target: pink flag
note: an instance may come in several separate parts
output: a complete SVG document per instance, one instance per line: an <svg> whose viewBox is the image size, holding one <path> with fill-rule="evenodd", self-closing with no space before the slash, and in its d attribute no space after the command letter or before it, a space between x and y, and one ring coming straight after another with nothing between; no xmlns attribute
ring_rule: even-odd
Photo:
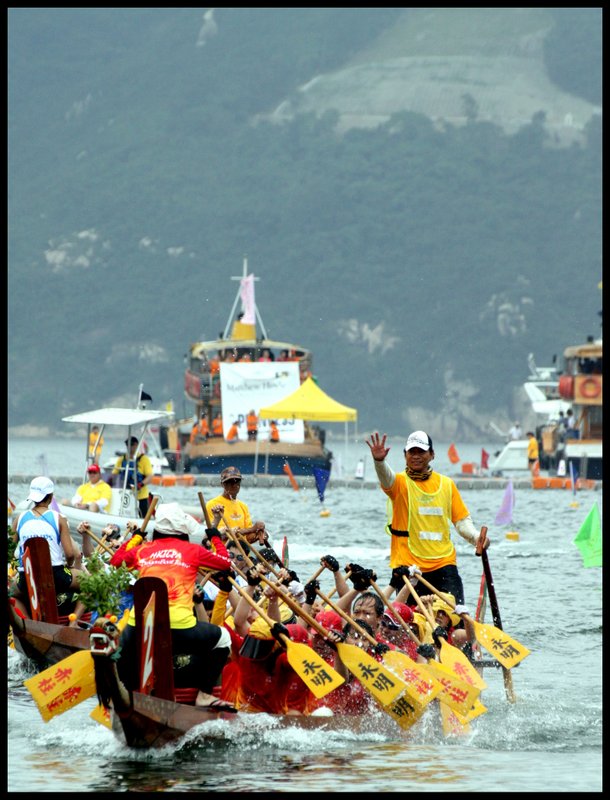
<svg viewBox="0 0 610 800"><path fill-rule="evenodd" d="M511 479L506 487L501 506L496 516L494 521L496 525L510 524L512 521L512 516L514 505L514 491L512 481Z"/></svg>
<svg viewBox="0 0 610 800"><path fill-rule="evenodd" d="M61 513L59 505L56 500L54 496L50 504L50 508L58 513Z"/></svg>
<svg viewBox="0 0 610 800"><path fill-rule="evenodd" d="M251 274L241 280L241 284L240 295L244 314L241 320L242 323L247 324L255 324L255 309L254 286L254 275Z"/></svg>

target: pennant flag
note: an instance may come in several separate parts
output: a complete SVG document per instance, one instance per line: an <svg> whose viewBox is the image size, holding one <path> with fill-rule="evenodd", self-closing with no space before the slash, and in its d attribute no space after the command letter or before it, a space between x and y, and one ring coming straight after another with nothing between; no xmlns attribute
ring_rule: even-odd
<svg viewBox="0 0 610 800"><path fill-rule="evenodd" d="M240 293L243 311L242 323L251 325L255 324L255 309L254 286L254 275L252 274L241 279L240 289Z"/></svg>
<svg viewBox="0 0 610 800"><path fill-rule="evenodd" d="M56 499L54 495L53 497L50 504L50 508L56 512L61 514L61 511Z"/></svg>
<svg viewBox="0 0 610 800"><path fill-rule="evenodd" d="M299 486L296 480L288 462L283 463L283 472L287 475L292 486L295 491L299 491Z"/></svg>
<svg viewBox="0 0 610 800"><path fill-rule="evenodd" d="M459 463L460 459L455 446L452 442L448 450L448 456L451 463L454 464Z"/></svg>
<svg viewBox="0 0 610 800"><path fill-rule="evenodd" d="M496 515L494 522L498 525L508 524L512 523L512 519L514 504L514 490L512 480L509 480L505 490L501 506Z"/></svg>
<svg viewBox="0 0 610 800"><path fill-rule="evenodd" d="M165 410L170 413L174 413L174 405L173 400L169 400L166 404Z"/></svg>
<svg viewBox="0 0 610 800"><path fill-rule="evenodd" d="M152 402L152 397L147 393L143 391L141 391L140 396L140 402L144 402L147 401Z"/></svg>
<svg viewBox="0 0 610 800"><path fill-rule="evenodd" d="M601 524L599 509L596 501L591 510L585 519L577 535L573 541L580 551L583 561L583 567L602 567L602 547Z"/></svg>
<svg viewBox="0 0 610 800"><path fill-rule="evenodd" d="M482 448L481 453L481 469L488 469L489 467L489 454L486 450Z"/></svg>
<svg viewBox="0 0 610 800"><path fill-rule="evenodd" d="M87 649L73 654L31 678L25 680L24 684L32 696L42 717L45 722L77 705L84 700L93 696L96 692L93 660L91 654Z"/></svg>
<svg viewBox="0 0 610 800"><path fill-rule="evenodd" d="M325 489L329 479L330 475L330 471L322 468L317 467L313 467L313 473L315 478L316 486L320 502L324 502L324 497Z"/></svg>

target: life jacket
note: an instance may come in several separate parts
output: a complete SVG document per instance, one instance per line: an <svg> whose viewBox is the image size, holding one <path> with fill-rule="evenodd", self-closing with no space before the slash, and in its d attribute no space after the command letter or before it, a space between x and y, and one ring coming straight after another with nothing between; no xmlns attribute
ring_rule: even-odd
<svg viewBox="0 0 610 800"><path fill-rule="evenodd" d="M279 431L277 427L273 422L270 426L270 440L273 442L278 442L280 438L279 433Z"/></svg>
<svg viewBox="0 0 610 800"><path fill-rule="evenodd" d="M127 459L126 455L123 456L120 468L119 477L122 483L125 479L125 473L127 470L127 478L126 485L128 486L132 483L135 487L144 480L145 475L139 471L138 466L139 468L140 459L146 454L142 453L137 457L135 466L132 459ZM134 481L134 465L136 468L136 478Z"/></svg>
<svg viewBox="0 0 610 800"><path fill-rule="evenodd" d="M257 426L258 420L256 414L249 414L247 417L247 428L248 432L255 431L257 430Z"/></svg>

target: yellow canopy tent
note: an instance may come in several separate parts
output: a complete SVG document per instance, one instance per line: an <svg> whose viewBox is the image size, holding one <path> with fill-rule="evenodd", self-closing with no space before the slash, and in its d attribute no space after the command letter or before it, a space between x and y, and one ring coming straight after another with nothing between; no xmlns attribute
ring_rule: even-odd
<svg viewBox="0 0 610 800"><path fill-rule="evenodd" d="M321 389L312 378L308 377L296 391L272 405L259 409L258 416L262 419L300 419L310 421L345 422L345 445L347 458L348 422L355 422L357 418L357 410L342 404L332 398Z"/></svg>
<svg viewBox="0 0 610 800"><path fill-rule="evenodd" d="M328 395L309 376L296 391L272 405L260 409L258 416L262 419L299 419L311 421L342 422L357 421L357 410L339 403Z"/></svg>

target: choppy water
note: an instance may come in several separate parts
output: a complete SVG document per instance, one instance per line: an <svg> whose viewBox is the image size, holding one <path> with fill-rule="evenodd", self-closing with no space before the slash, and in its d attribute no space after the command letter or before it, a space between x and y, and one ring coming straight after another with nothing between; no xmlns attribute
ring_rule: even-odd
<svg viewBox="0 0 610 800"><path fill-rule="evenodd" d="M493 543L489 553L504 629L533 652L512 672L517 703L507 704L501 671L486 670L487 687L481 697L489 712L472 722L470 736L456 740L444 739L437 725L425 717L406 735L383 732L360 734L276 730L272 719L260 714L241 725L215 723L215 739L203 741L196 730L179 745L148 753L125 751L108 731L88 717L95 704L92 699L45 724L21 681L32 674L30 663L8 648L8 791L13 792L229 791L244 792L601 792L602 783L601 569L585 569L573 540L594 501L601 505L601 492L516 490L513 524L496 528L492 522L504 496L501 489L463 491L476 526L487 525ZM323 501L331 516L320 517L321 505L315 490L243 488L240 495L256 518L264 519L273 539L288 536L291 565L304 581L318 568L320 556L328 553L376 569L380 583L389 577L384 495L379 491L330 487ZM9 473L37 474L37 458L45 454L50 474L79 474L84 453L77 442L16 440L9 442ZM481 562L457 534L458 563L465 585L467 603L474 612L481 578ZM359 457L367 459L367 478L373 474L365 444L350 444L345 452L341 442L335 449L344 455L345 472L352 474ZM197 506L196 488L164 488L164 499ZM24 484L8 484L9 497L16 503L26 495ZM437 445L437 467L451 475L454 471L443 458L447 446ZM477 461L481 447L457 447L463 459ZM389 463L400 468L400 443L395 444ZM506 539L507 531L519 532L519 540ZM329 590L333 579L325 577L321 588ZM58 494L76 487L59 486Z"/></svg>

